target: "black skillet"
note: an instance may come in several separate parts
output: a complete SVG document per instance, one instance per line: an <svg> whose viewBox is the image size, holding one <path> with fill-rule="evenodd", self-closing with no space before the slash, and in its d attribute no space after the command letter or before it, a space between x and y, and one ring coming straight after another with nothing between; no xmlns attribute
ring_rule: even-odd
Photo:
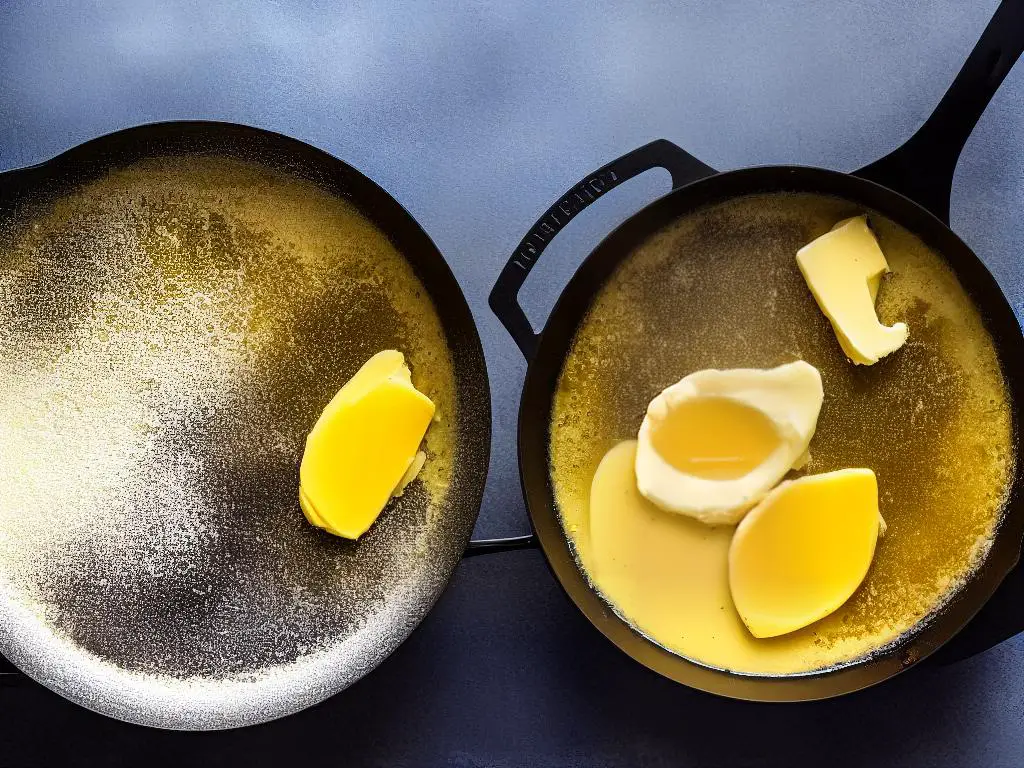
<svg viewBox="0 0 1024 768"><path fill-rule="evenodd" d="M594 297L614 269L650 235L698 207L756 193L791 190L839 198L879 212L908 229L946 259L977 306L995 343L1014 403L1024 403L1024 342L1016 315L980 259L948 228L951 183L959 154L983 110L1024 48L1024 1L1004 0L948 92L923 126L902 147L851 175L819 168L787 166L757 167L719 173L668 141L658 140L631 152L583 178L544 213L512 254L490 294L490 305L529 362L518 422L518 451L522 486L535 535L508 540L508 549L539 543L556 577L576 605L603 634L631 657L665 676L692 687L735 698L771 701L811 700L844 694L885 680L935 652L979 614L942 656L952 660L983 650L1024 629L1024 578L1018 565L1024 529L1024 466L1018 461L1005 516L987 560L945 610L891 651L825 674L789 677L756 677L736 675L692 662L655 645L615 614L589 584L576 563L560 523L549 478L549 425L556 385L570 344ZM670 171L673 190L624 222L587 257L559 298L541 334L535 333L517 298L524 281L548 244L577 214L617 185L654 167Z"/></svg>
<svg viewBox="0 0 1024 768"><path fill-rule="evenodd" d="M312 528L301 519L296 496L301 437L336 388L374 351L402 343L401 314L374 300L370 288L352 305L325 280L323 301L290 304L290 327L270 341L276 352L222 387L244 391L249 377L262 383L251 392L261 404L245 421L223 406L190 413L162 430L160 460L191 458L218 467L178 490L186 499L202 499L217 537L186 577L126 579L137 565L116 563L74 541L52 559L75 558L70 580L42 598L68 642L57 642L49 624L40 629L0 593L0 651L28 676L78 703L105 714L142 724L181 729L227 728L256 723L295 712L339 691L374 668L407 637L438 599L466 548L478 514L488 465L490 422L489 386L480 342L468 305L444 258L412 216L381 187L342 161L297 140L263 130L228 123L180 122L139 126L94 139L40 165L0 174L0 235L17 238L64 201L126 167L145 181L154 158L171 170L209 159L242 161L256 178L285 179L316 207L342 200L370 220L409 264L437 312L454 373L454 478L438 515L423 521L421 493L413 485L358 543L343 541ZM72 247L43 254L55 256L27 288L6 294L17 331L41 343L89 325L89 307L108 273L132 269L121 254L96 258L87 232L107 224L95 217L61 235ZM252 225L233 219L213 202L214 212L179 206L176 214L202 223L199 241L215 247L183 249L181 273L207 275L226 259L242 259L242 282L264 261L291 271L304 255L267 221ZM297 339L333 373L314 376L292 353ZM256 438L276 419L287 436L284 450ZM274 286L288 276L273 270L261 286L287 304L291 292ZM161 477L162 466L149 466L130 482L145 496L147 480ZM256 182L245 193L275 206L275 187ZM182 225L156 215L138 224L140 233ZM172 522L179 511L173 504L147 508L149 516ZM116 207L135 181L121 176L125 191L106 188ZM22 268L0 248L0 274ZM0 681L24 679L1 659ZM132 285L105 286L131 300ZM230 614L222 609L230 594L241 596ZM3 425L5 446L20 423ZM199 680L194 690L174 682L177 677ZM315 647L304 648L289 638L308 636ZM120 641L125 634L140 641L133 649ZM157 322L143 308L139 323ZM15 364L20 356L15 348L4 363ZM19 502L0 496L7 509Z"/></svg>

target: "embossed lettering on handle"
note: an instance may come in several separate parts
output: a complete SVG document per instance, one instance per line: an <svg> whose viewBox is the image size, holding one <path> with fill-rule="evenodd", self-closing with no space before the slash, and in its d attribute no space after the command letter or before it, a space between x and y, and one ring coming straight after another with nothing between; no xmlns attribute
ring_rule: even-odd
<svg viewBox="0 0 1024 768"><path fill-rule="evenodd" d="M540 219L529 232L512 258L513 263L521 269L528 273L545 247L563 227L579 213L604 194L618 185L621 179L614 171L606 171L584 180L578 184Z"/></svg>
<svg viewBox="0 0 1024 768"><path fill-rule="evenodd" d="M674 189L711 175L717 172L668 140L661 139L647 144L606 165L577 183L541 216L519 244L505 265L490 294L489 304L528 360L532 358L539 336L534 330L518 301L518 294L527 276L547 246L574 217L615 187L639 174L656 167L664 168L670 172Z"/></svg>

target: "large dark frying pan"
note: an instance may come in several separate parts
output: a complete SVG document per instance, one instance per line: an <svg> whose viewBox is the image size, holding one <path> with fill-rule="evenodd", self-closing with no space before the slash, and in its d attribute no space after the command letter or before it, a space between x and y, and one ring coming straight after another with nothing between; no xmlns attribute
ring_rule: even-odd
<svg viewBox="0 0 1024 768"><path fill-rule="evenodd" d="M181 729L233 728L286 715L325 699L373 669L406 638L438 599L466 548L477 516L488 464L490 405L485 362L471 313L448 266L426 233L388 193L347 164L299 141L266 131L224 123L184 122L147 125L99 137L40 165L0 174L0 463L4 466L0 514L0 653L27 675L80 705L135 723ZM297 470L305 434L336 389L372 354L389 346L407 352L416 383L437 399L442 420L424 473L358 543L343 541L307 525L297 505Z"/></svg>
<svg viewBox="0 0 1024 768"><path fill-rule="evenodd" d="M635 660L676 681L717 694L751 700L809 700L839 695L878 683L919 662L949 641L993 598L950 655L961 656L996 643L1024 627L1022 580L1017 568L1024 529L1024 462L1018 461L1000 527L985 561L942 611L884 652L821 674L771 677L738 675L699 664L663 649L618 616L590 585L577 564L560 522L549 469L552 409L560 374L575 336L599 291L617 268L646 241L694 212L749 195L791 193L837 199L853 210L871 210L909 230L949 264L981 315L994 343L1016 412L1013 428L1019 435L1019 407L1024 401L1024 341L1016 316L985 266L948 227L950 192L956 160L979 116L1024 48L1024 1L1005 0L932 117L905 144L877 162L851 174L810 167L757 167L719 173L667 141L655 141L610 163L577 183L539 219L508 260L490 296L490 304L529 362L518 425L518 451L522 485L533 529L553 572L574 603L605 636ZM617 185L653 167L670 171L673 190L623 223L586 258L559 298L541 334L535 333L516 296L548 243L577 214ZM688 254L716 241L713 227L676 244ZM630 380L627 368L623 368L623 386ZM661 331L655 325L646 331L654 336ZM515 543L529 545L529 536Z"/></svg>

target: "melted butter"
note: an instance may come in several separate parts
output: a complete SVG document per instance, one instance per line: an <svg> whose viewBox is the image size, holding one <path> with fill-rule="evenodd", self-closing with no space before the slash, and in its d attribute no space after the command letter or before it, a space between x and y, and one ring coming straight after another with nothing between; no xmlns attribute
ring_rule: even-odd
<svg viewBox="0 0 1024 768"><path fill-rule="evenodd" d="M577 540L585 550L593 583L614 606L628 606L627 616L643 616L641 631L696 658L729 657L739 659L753 658L757 647L733 607L728 582L728 553L733 527L708 526L692 518L662 511L645 499L637 490L634 469L636 441L623 441L608 451L593 479L587 524L580 529Z"/></svg>
<svg viewBox="0 0 1024 768"><path fill-rule="evenodd" d="M762 464L780 444L779 436L773 423L764 413L750 406L725 397L701 397L683 401L673 406L666 417L652 433L652 445L667 462L680 471L701 478L715 480L731 480L744 476Z"/></svg>
<svg viewBox="0 0 1024 768"><path fill-rule="evenodd" d="M552 483L561 518L580 565L617 612L663 647L709 665L750 673L781 674L802 672L854 661L898 639L943 604L986 553L1003 508L1016 456L1012 430L1012 407L992 340L976 308L942 258L910 233L875 213L870 219L893 273L883 280L876 306L881 323L908 322L911 337L900 351L870 367L849 364L793 261L795 252L842 220L865 211L837 198L775 193L749 197L697 210L651 236L608 278L581 324L562 370L552 413L550 456ZM699 567L688 586L674 583L658 596L611 585L601 573L590 533L589 491L602 456L618 442L634 437L650 398L687 372L708 368L771 367L800 357L820 370L826 395L806 472L817 473L859 466L873 468L879 480L881 513L889 526L861 588L833 615L784 637L755 641L743 627L724 591L729 529L693 528L689 539L675 533L676 560ZM653 559L639 556L661 540L636 545L635 567L657 569ZM689 521L672 521L683 530Z"/></svg>
<svg viewBox="0 0 1024 768"><path fill-rule="evenodd" d="M789 671L793 654L801 652L804 641L797 634L757 640L746 628L734 605L729 583L729 550L735 528L727 526L707 526L691 518L662 511L642 497L637 490L633 467L636 441L622 441L609 450L600 463L591 487L588 524L577 538L587 551L591 580L601 593L627 617L642 617L637 626L651 638L690 657L724 668L741 669L757 668L761 673L784 673ZM820 660L827 657L819 651Z"/></svg>

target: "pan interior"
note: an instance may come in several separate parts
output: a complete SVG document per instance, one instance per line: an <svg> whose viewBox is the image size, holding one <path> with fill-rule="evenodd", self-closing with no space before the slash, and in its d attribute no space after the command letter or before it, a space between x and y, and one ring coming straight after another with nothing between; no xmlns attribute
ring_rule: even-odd
<svg viewBox="0 0 1024 768"><path fill-rule="evenodd" d="M351 204L312 183L238 158L193 156L142 160L58 198L21 208L0 220L0 580L6 634L0 649L25 669L72 698L118 716L171 727L218 727L263 719L317 701L362 674L399 642L438 595L460 552L450 519L458 510L456 377L442 324L421 281L386 236ZM308 526L297 505L298 469L305 436L330 398L368 357L386 347L405 352L417 387L436 402L440 419L426 434L427 463L419 477L359 542L343 541Z"/></svg>
<svg viewBox="0 0 1024 768"><path fill-rule="evenodd" d="M845 359L828 322L817 307L794 261L797 249L828 230L836 221L866 211L842 199L801 193L765 193L714 204L688 214L649 237L619 265L597 295L579 327L561 373L551 416L550 472L561 520L582 571L618 614L654 642L705 665L743 673L787 675L834 667L862 659L896 642L942 606L983 559L1002 514L1016 458L1010 398L992 340L977 309L946 262L911 233L877 213L867 210L893 272L883 284L877 311L885 324L904 319L911 327L907 346L873 367L854 366ZM801 357L822 373L825 398L806 473L865 466L878 474L881 512L889 526L863 585L838 612L800 631L771 640L755 640L746 630L720 585L726 584L726 556L731 529L707 529L714 552L705 596L698 575L679 568L681 583L668 581L659 600L636 599L636 593L602 581L589 544L588 499L594 473L605 452L619 441L634 438L650 398L686 374L705 368L770 367Z"/></svg>

